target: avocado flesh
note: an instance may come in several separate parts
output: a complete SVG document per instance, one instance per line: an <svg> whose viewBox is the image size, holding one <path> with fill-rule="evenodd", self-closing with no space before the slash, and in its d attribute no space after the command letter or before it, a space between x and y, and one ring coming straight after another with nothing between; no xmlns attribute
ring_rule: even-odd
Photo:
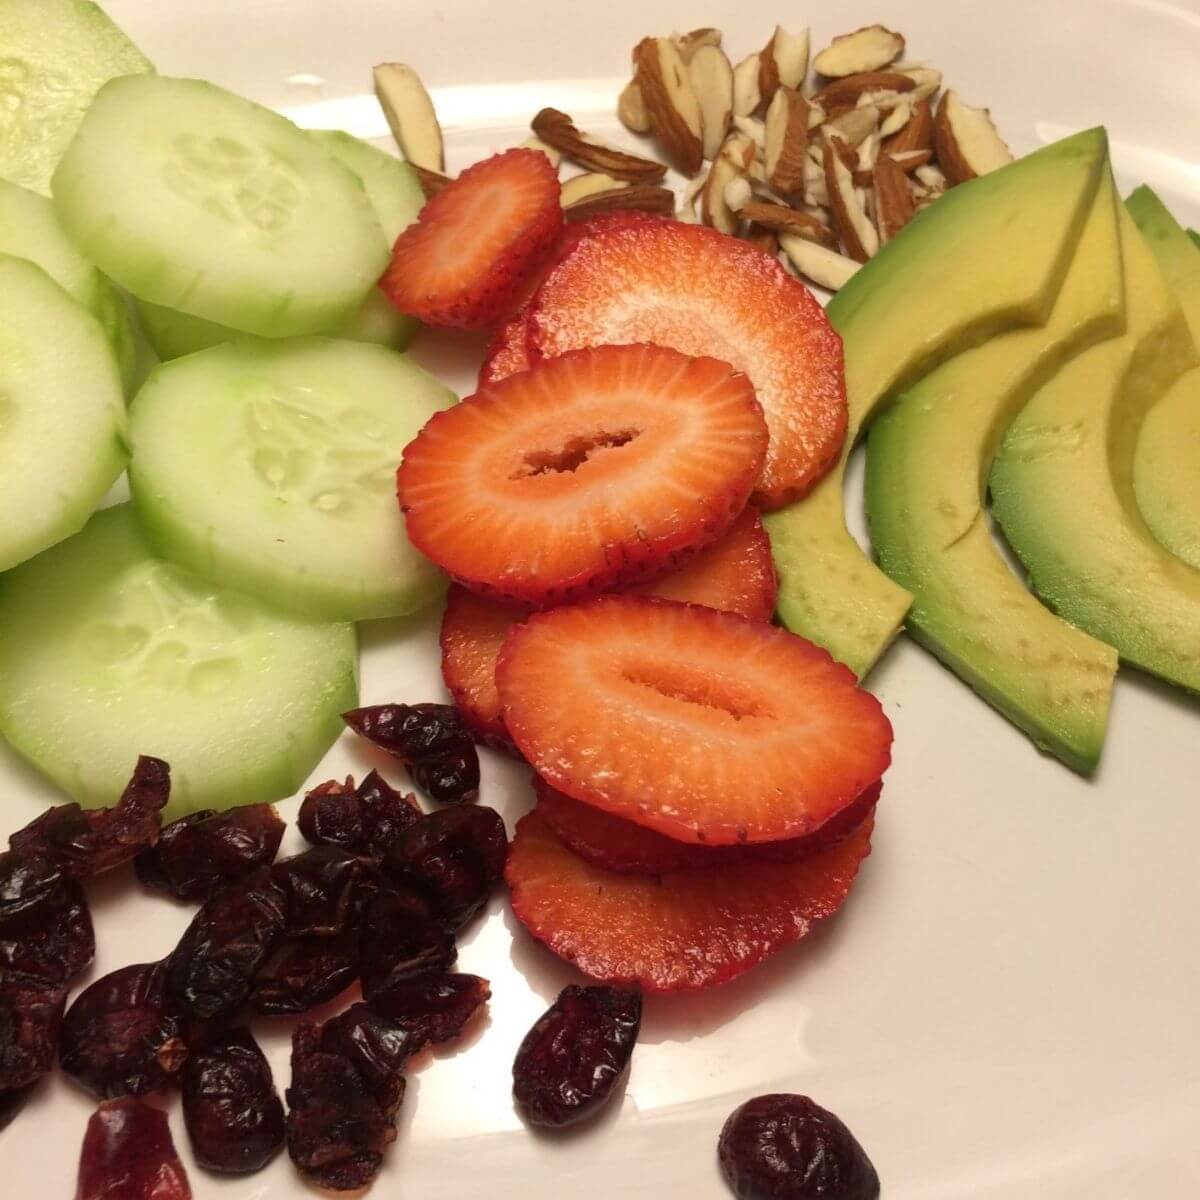
<svg viewBox="0 0 1200 1200"><path fill-rule="evenodd" d="M1192 370L1183 375L1147 416L1138 441L1134 464L1134 489L1141 513L1157 540L1179 558L1200 570L1200 370ZM1128 209L1180 301L1194 339L1200 344L1200 249L1150 189L1141 186L1127 200Z"/></svg>
<svg viewBox="0 0 1200 1200"><path fill-rule="evenodd" d="M1043 324L1051 311L1099 183L1108 148L1105 132L1097 128L1060 141L997 171L955 188L918 216L838 293L827 310L845 345L848 429L840 461L804 500L765 517L780 580L779 615L787 628L821 645L861 677L872 667L896 633L912 598L868 559L846 529L843 491L846 460L865 425L894 393L955 354L1013 327Z"/></svg>
<svg viewBox="0 0 1200 1200"><path fill-rule="evenodd" d="M873 424L868 441L866 501L872 543L885 572L915 597L905 625L909 633L1036 742L1076 771L1093 771L1103 745L1117 661L1116 651L1059 619L1030 595L994 546L983 501L986 482L1000 437L1029 397L1071 357L1123 329L1124 301L1116 190L1109 177L1100 187L1050 319L1043 327L1009 332L956 357L911 388Z"/></svg>
<svg viewBox="0 0 1200 1200"><path fill-rule="evenodd" d="M1059 615L1117 649L1122 659L1187 689L1200 690L1200 573L1159 546L1140 514L1133 489L1133 463L1138 437L1146 414L1180 376L1200 360L1179 303L1123 205L1119 210L1126 293L1126 332L1077 356L1031 399L1008 430L992 472L993 513L1028 572L1034 589Z"/></svg>

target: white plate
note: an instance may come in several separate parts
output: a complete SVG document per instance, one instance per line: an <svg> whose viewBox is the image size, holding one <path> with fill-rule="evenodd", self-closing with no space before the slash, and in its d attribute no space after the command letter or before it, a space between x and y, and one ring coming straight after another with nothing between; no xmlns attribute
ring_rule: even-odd
<svg viewBox="0 0 1200 1200"><path fill-rule="evenodd" d="M807 943L724 989L694 998L650 1001L625 1096L588 1132L555 1140L528 1134L509 1104L510 1060L525 1030L572 973L518 930L499 898L462 942L461 967L492 979L491 1020L471 1043L421 1065L412 1073L400 1134L375 1193L444 1200L472 1197L723 1197L714 1148L723 1117L747 1096L772 1089L805 1091L846 1119L878 1166L887 1200L1193 1200L1200 1192L1200 895L1196 712L1192 702L1133 673L1121 673L1104 764L1094 783L1083 782L1049 759L914 645L901 640L872 678L898 735L872 854L845 912ZM1123 186L1149 181L1185 220L1200 221L1200 9L1159 0L1007 0L1003 3L860 0L801 11L760 1L607 0L593 7L542 0L409 0L207 0L203 3L109 0L108 7L164 72L207 77L305 120L383 139L387 130L368 93L373 62L407 60L436 88L454 167L523 138L532 112L553 103L600 131L616 131L611 107L638 37L707 23L722 27L736 56L762 46L775 22L813 20L815 42L878 19L908 34L910 56L940 66L970 102L988 104L1018 151L1100 121L1109 127ZM70 1197L89 1100L57 1077L0 1140L0 1195ZM101 972L168 952L189 913L139 894L124 877L93 888ZM363 701L427 699L441 695L432 617L363 630ZM226 1183L191 1168L196 1199L274 1200L307 1193L284 1158L258 1177ZM23 824L52 795L30 772L0 752L0 791L10 805L3 826ZM470 390L479 341L427 338L417 352L455 387ZM484 797L513 818L529 800L521 770L489 757ZM313 780L364 769L364 751L343 738ZM286 1030L259 1025L281 1086L288 1082ZM171 1124L184 1157L188 1147L176 1103Z"/></svg>

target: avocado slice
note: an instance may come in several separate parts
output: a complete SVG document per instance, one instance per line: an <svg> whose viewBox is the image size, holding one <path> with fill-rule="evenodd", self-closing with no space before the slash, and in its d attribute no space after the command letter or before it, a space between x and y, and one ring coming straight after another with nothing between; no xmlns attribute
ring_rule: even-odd
<svg viewBox="0 0 1200 1200"><path fill-rule="evenodd" d="M919 215L836 295L827 312L845 344L848 430L840 461L804 500L765 517L780 578L779 614L786 627L821 645L862 677L894 637L912 598L871 563L846 529L843 494L845 464L856 440L877 409L903 387L951 356L1006 329L1045 323L1057 295L1099 183L1107 152L1105 131L1096 128L1062 140L997 171L958 186Z"/></svg>
<svg viewBox="0 0 1200 1200"><path fill-rule="evenodd" d="M1126 332L1079 355L1033 397L1008 430L991 475L993 511L1013 549L1029 571L1033 588L1060 616L1118 649L1121 659L1188 689L1200 690L1200 573L1159 546L1139 513L1131 476L1136 444L1146 413L1182 374L1200 361L1180 305L1126 209L1119 207L1126 294Z"/></svg>
<svg viewBox="0 0 1200 1200"><path fill-rule="evenodd" d="M1200 247L1200 232L1189 228L1187 234L1191 241L1198 247Z"/></svg>
<svg viewBox="0 0 1200 1200"><path fill-rule="evenodd" d="M1138 441L1134 462L1134 488L1141 513L1157 540L1179 558L1200 570L1200 370L1192 370L1183 375L1157 405L1148 413ZM1125 203L1180 301L1194 339L1200 342L1200 248L1192 241L1193 233L1182 229L1152 190L1143 186L1134 191Z"/></svg>
<svg viewBox="0 0 1200 1200"><path fill-rule="evenodd" d="M1062 363L1103 338L1121 334L1124 321L1123 278L1115 186L1109 176L1100 187L1060 293L1046 326L1006 333L949 361L903 394L872 426L868 441L866 500L872 544L888 577L914 594L905 629L1041 746L1081 773L1094 770L1103 744L1117 662L1116 651L1056 617L1025 589L994 546L983 497L996 447L1012 417Z"/></svg>

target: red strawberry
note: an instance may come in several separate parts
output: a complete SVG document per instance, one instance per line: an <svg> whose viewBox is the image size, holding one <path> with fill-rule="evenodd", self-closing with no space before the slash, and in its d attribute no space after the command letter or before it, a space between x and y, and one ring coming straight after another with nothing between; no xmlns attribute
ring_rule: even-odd
<svg viewBox="0 0 1200 1200"><path fill-rule="evenodd" d="M852 673L822 649L778 627L705 608L646 597L605 596L585 604L536 614L510 631L499 656L496 676L508 733L525 758L548 783L573 797L681 841L725 845L781 840L814 834L878 780L890 762L891 727L875 697L858 687Z"/></svg>
<svg viewBox="0 0 1200 1200"><path fill-rule="evenodd" d="M762 508L775 509L804 495L837 460L844 438L847 417L841 342L813 295L772 256L755 247L705 227L660 220L604 231L581 241L555 265L533 299L529 345L533 360L590 345L649 342L727 361L748 375L763 406L772 441L754 499Z"/></svg>
<svg viewBox="0 0 1200 1200"><path fill-rule="evenodd" d="M527 337L527 307L499 327L488 347L478 378L479 389L527 369L532 365L528 354Z"/></svg>
<svg viewBox="0 0 1200 1200"><path fill-rule="evenodd" d="M652 993L707 988L733 979L780 949L803 938L818 921L839 910L869 849L873 818L868 817L855 833L821 852L795 864L751 862L679 872L656 877L612 873L590 865L567 849L535 812L519 821L505 869L514 914L536 938L588 975L605 982L635 984Z"/></svg>
<svg viewBox="0 0 1200 1200"><path fill-rule="evenodd" d="M876 806L882 788L878 782L811 837L741 846L712 846L681 842L568 797L535 777L537 800L536 813L566 847L590 864L616 873L660 875L676 871L729 865L748 861L784 863L799 862L827 848L857 829Z"/></svg>
<svg viewBox="0 0 1200 1200"><path fill-rule="evenodd" d="M652 346L620 346L571 353L487 387L452 408L435 414L405 451L397 482L409 538L420 551L472 590L536 607L552 606L661 573L721 537L744 507L765 454L766 428L748 380L722 363Z"/></svg>
<svg viewBox="0 0 1200 1200"><path fill-rule="evenodd" d="M433 325L482 328L512 309L515 294L552 248L562 225L559 180L544 153L527 149L514 149L472 166L425 204L416 223L399 235L380 285L396 307Z"/></svg>

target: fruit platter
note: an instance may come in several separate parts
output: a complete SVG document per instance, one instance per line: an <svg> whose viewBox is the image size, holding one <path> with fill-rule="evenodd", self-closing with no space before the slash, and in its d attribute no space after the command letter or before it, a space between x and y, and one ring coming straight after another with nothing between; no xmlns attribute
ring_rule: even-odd
<svg viewBox="0 0 1200 1200"><path fill-rule="evenodd" d="M382 4L0 0L0 1166L6 1194L98 1200L276 1200L307 1195L724 1197L740 1200L1189 1199L1200 1193L1198 813L1200 637L1200 137L1187 122L1200 19L1168 5L861 3L798 15L765 5L610 4L603 14L461 0L426 12Z"/></svg>

